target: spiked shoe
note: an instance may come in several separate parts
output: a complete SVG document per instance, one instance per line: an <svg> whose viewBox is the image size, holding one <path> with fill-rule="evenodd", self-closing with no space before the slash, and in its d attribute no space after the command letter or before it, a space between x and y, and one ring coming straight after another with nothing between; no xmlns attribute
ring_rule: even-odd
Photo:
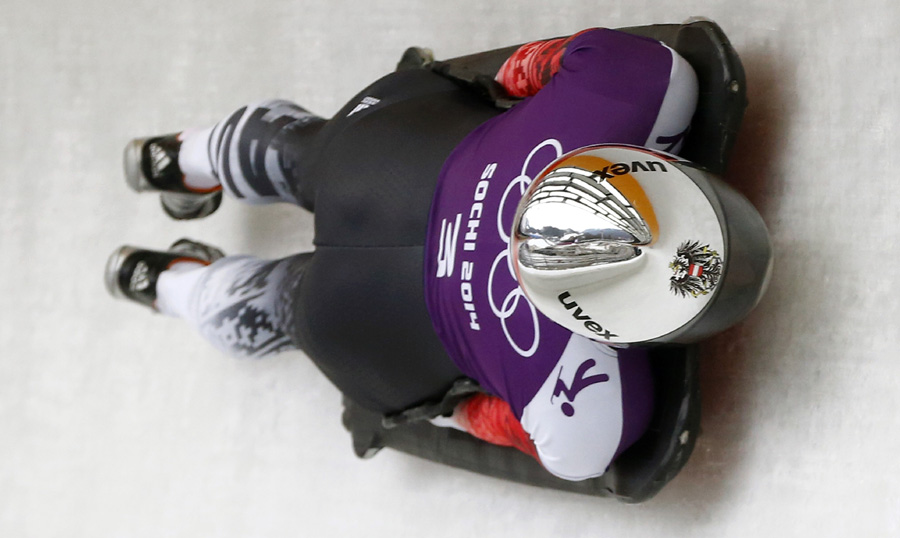
<svg viewBox="0 0 900 538"><path fill-rule="evenodd" d="M178 133L159 137L133 139L127 144L124 153L124 166L126 182L136 192L156 191L161 193L161 201L164 211L171 217L177 220L201 218L213 213L221 203L222 197L221 187L210 189L193 189L186 184L184 175L178 164L178 155L181 145Z"/></svg>
<svg viewBox="0 0 900 538"><path fill-rule="evenodd" d="M192 262L207 265L225 256L223 252L217 248L187 239L179 239L167 251L157 251L127 246L123 246L113 252L108 261L105 272L105 284L110 294L114 297L133 301L155 309L156 293L156 284L161 273L177 262Z"/></svg>

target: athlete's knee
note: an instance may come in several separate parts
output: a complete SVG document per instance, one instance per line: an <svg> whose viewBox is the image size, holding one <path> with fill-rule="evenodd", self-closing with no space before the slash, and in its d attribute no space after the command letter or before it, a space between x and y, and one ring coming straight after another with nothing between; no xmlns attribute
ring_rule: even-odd
<svg viewBox="0 0 900 538"><path fill-rule="evenodd" d="M205 273L191 292L189 320L205 338L217 348L231 355L241 357L262 357L282 351L297 348L289 335L288 329L291 322L291 293L298 285L302 277L305 265L311 255L299 255L279 260L269 261L247 256L232 256L221 259L205 268Z"/></svg>
<svg viewBox="0 0 900 538"><path fill-rule="evenodd" d="M267 203L281 201L296 203L293 188L292 165L286 157L285 151L288 145L304 142L291 135L302 133L312 136L325 121L289 100L271 99L252 103L239 109L214 127L210 140L210 159L215 173L227 193L247 203Z"/></svg>

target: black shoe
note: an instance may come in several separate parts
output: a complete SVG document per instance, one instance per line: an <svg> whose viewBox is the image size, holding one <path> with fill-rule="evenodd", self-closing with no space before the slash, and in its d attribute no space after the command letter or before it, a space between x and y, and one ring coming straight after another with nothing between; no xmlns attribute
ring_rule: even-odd
<svg viewBox="0 0 900 538"><path fill-rule="evenodd" d="M217 248L187 239L179 239L166 251L155 251L127 246L123 246L113 252L106 265L105 276L106 287L113 297L131 300L155 309L156 293L156 286L159 275L177 261L189 261L207 265L225 256L223 252Z"/></svg>
<svg viewBox="0 0 900 538"><path fill-rule="evenodd" d="M178 163L178 155L181 145L177 134L158 137L134 139L126 145L124 153L124 165L126 181L131 188L138 192L154 191L161 192L161 201L164 211L174 219L181 220L200 218L212 213L220 206L222 199L221 186L211 190L199 190L188 187Z"/></svg>

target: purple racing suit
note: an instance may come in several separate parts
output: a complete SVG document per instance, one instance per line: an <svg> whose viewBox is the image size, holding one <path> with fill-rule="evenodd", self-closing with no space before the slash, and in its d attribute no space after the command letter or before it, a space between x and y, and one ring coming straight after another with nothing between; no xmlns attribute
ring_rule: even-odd
<svg viewBox="0 0 900 538"><path fill-rule="evenodd" d="M652 380L645 352L639 349L614 349L572 333L537 312L517 283L507 250L515 209L531 181L542 169L563 154L584 146L602 143L632 144L677 153L698 99L696 77L687 62L660 42L599 28L576 36L566 49L559 72L538 93L478 127L459 144L443 166L431 208L425 250L426 303L435 330L452 359L465 374L478 381L485 390L505 400L535 444L541 463L553 474L573 481L602 475L614 458L644 433L652 411Z"/></svg>

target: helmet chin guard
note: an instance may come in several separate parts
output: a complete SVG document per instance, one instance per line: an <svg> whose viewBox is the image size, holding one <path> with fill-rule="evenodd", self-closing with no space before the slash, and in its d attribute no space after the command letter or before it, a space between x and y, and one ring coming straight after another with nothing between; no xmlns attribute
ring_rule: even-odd
<svg viewBox="0 0 900 538"><path fill-rule="evenodd" d="M772 265L772 250L764 222L748 200L713 175L675 156L634 146L598 145L578 149L559 158L538 175L518 205L510 242L510 255L519 283L535 306L552 320L581 335L610 344L689 343L725 329L744 318L762 297Z"/></svg>

